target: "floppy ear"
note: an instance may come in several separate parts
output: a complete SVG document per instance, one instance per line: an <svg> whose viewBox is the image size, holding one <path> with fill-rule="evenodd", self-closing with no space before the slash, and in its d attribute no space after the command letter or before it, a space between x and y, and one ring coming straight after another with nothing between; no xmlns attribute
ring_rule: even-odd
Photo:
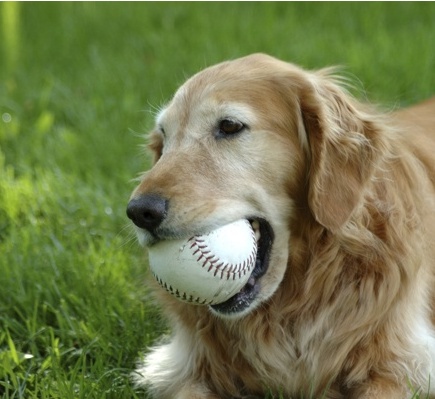
<svg viewBox="0 0 435 399"><path fill-rule="evenodd" d="M314 75L314 79L310 81L308 86L301 91L300 105L304 125L309 144L311 160L310 162L308 202L315 219L321 224L332 231L336 231L346 223L363 197L366 184L372 175L379 153L377 146L379 134L374 117L362 110L362 106L354 100L337 84L329 76Z"/></svg>

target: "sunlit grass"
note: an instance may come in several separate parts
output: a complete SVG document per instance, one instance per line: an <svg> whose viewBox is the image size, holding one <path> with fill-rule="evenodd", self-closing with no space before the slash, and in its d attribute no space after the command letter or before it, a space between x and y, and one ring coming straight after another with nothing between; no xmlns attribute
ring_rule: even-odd
<svg viewBox="0 0 435 399"><path fill-rule="evenodd" d="M129 376L141 351L166 330L145 286L146 265L125 217L125 207L134 183L130 181L149 164L140 151L141 135L152 125L152 111L162 104L185 77L210 64L256 51L264 51L312 69L339 63L360 79L370 98L391 105L409 103L431 96L435 86L435 26L433 22L435 3L345 3L165 3L0 3L0 398L136 398L145 395L133 389Z"/></svg>
<svg viewBox="0 0 435 399"><path fill-rule="evenodd" d="M17 67L17 63L19 58L20 44L20 6L20 2L6 2L2 4L2 30L1 30L3 46L4 50L3 61L5 63L6 69L10 72L13 68Z"/></svg>

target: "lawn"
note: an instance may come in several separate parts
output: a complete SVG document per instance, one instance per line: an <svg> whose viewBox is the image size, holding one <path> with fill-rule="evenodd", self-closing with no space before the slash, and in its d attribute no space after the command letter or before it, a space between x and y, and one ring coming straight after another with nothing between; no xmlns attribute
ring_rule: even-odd
<svg viewBox="0 0 435 399"><path fill-rule="evenodd" d="M435 3L410 3L0 3L0 398L98 399L144 398L147 394L133 389L129 376L140 353L167 330L154 303L150 299L145 281L147 267L144 255L136 243L125 214L125 207L135 183L131 180L148 167L148 160L141 149L142 136L152 125L153 113L186 77L207 65L260 50L310 68L341 64L364 97L393 108L433 96L435 88Z"/></svg>

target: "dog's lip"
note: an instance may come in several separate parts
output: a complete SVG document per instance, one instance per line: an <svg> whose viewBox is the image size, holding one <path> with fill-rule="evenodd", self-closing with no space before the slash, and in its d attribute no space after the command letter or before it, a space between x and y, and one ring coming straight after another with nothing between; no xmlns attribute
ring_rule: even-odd
<svg viewBox="0 0 435 399"><path fill-rule="evenodd" d="M260 237L258 243L256 265L246 285L236 294L223 303L212 305L209 306L217 313L225 315L235 315L247 309L256 298L260 290L260 279L268 271L270 254L272 249L274 238L274 233L270 224L266 219L260 218L247 218L252 224L254 221L258 222Z"/></svg>

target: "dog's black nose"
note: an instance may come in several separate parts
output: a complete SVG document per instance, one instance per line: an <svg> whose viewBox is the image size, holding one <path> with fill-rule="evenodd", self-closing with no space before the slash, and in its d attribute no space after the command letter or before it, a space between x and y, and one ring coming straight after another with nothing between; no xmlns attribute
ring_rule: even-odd
<svg viewBox="0 0 435 399"><path fill-rule="evenodd" d="M168 205L168 201L164 198L156 194L147 194L133 199L128 203L127 210L127 215L133 222L137 226L147 230L152 231L158 227L166 217Z"/></svg>

